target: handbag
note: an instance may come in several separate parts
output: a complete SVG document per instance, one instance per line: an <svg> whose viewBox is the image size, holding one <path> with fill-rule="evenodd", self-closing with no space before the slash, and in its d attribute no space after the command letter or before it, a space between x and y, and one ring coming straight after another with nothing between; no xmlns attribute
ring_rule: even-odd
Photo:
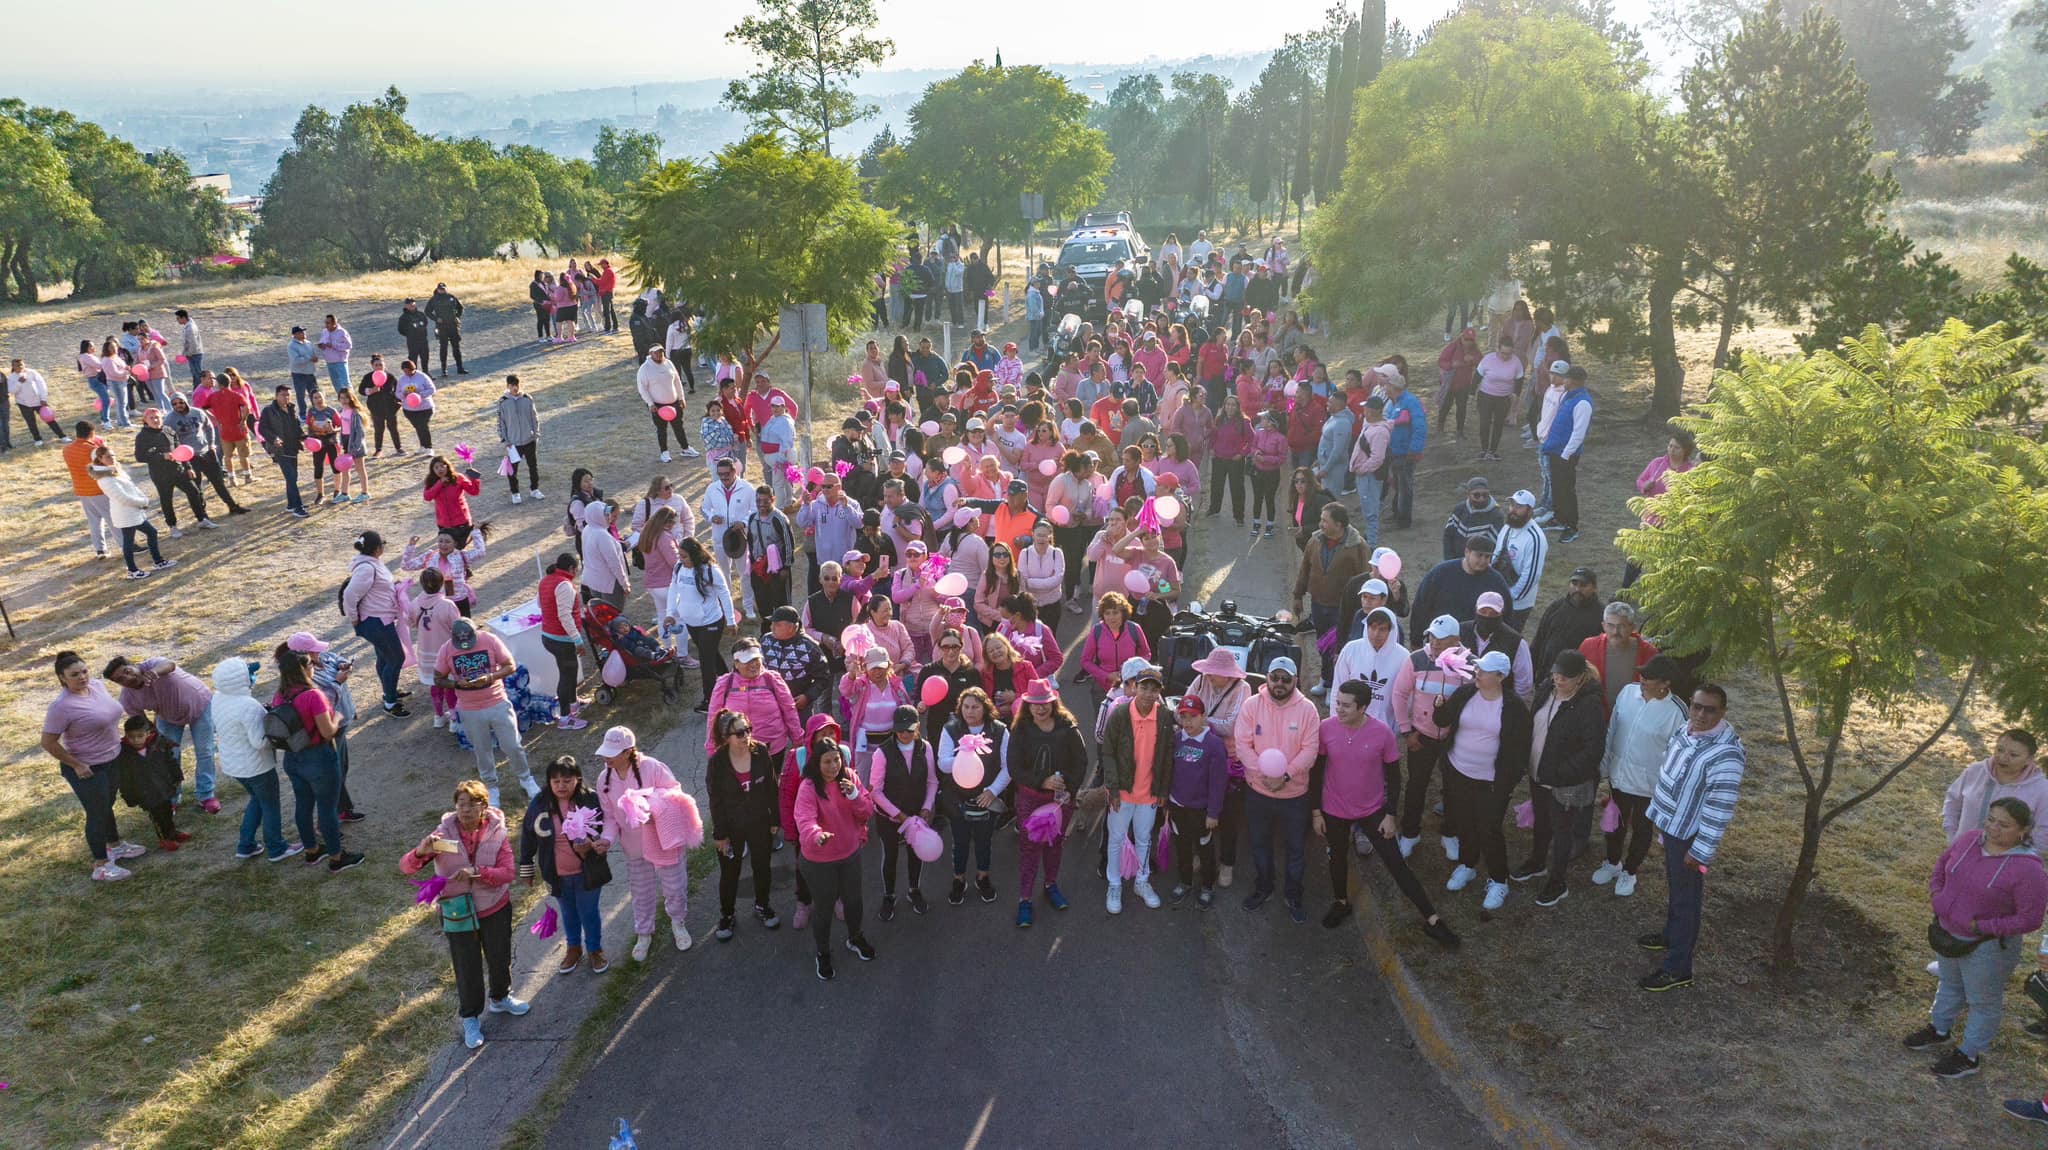
<svg viewBox="0 0 2048 1150"><path fill-rule="evenodd" d="M1927 934L1930 947L1941 957L1958 958L1967 956L1975 951L1987 938L1967 939L1960 938L1947 931L1941 924L1937 917L1929 923Z"/></svg>
<svg viewBox="0 0 2048 1150"><path fill-rule="evenodd" d="M611 882L613 875L606 855L593 852L581 858L584 890L596 890Z"/></svg>
<svg viewBox="0 0 2048 1150"><path fill-rule="evenodd" d="M477 922L472 894L465 893L440 901L439 906L442 931L449 934L474 932L477 928Z"/></svg>
<svg viewBox="0 0 2048 1150"><path fill-rule="evenodd" d="M2024 986L2027 995L2043 1012L2048 1012L2048 973L2036 971L2026 979Z"/></svg>

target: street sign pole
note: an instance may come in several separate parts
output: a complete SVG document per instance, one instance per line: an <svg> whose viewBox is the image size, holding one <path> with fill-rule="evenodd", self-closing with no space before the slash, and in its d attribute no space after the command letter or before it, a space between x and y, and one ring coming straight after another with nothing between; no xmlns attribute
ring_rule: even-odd
<svg viewBox="0 0 2048 1150"><path fill-rule="evenodd" d="M812 458L812 444L814 429L813 354L827 349L827 317L825 304L806 303L798 305L785 305L780 308L779 323L782 338L787 341L793 338L801 355L803 371L803 431L800 453L803 467L809 468Z"/></svg>
<svg viewBox="0 0 2048 1150"><path fill-rule="evenodd" d="M1044 198L1043 193L1020 193L1020 204L1021 214L1026 223L1027 249L1026 274L1028 278L1035 270L1034 245L1036 223L1044 218Z"/></svg>

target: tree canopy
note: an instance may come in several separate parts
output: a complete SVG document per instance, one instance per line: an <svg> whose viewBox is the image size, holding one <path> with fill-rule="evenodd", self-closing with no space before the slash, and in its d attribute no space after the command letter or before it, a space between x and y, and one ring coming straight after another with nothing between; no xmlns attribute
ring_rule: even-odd
<svg viewBox="0 0 2048 1150"><path fill-rule="evenodd" d="M868 330L875 277L886 268L901 227L890 212L865 203L852 165L817 152L795 151L771 133L759 133L722 149L710 162L672 160L635 183L627 195L624 231L628 272L635 281L659 286L709 316L699 332L700 345L734 352L749 377L779 342L779 311L784 304L823 303L827 308L830 342L842 350Z"/></svg>
<svg viewBox="0 0 2048 1150"><path fill-rule="evenodd" d="M761 62L747 80L731 82L723 102L749 117L755 129L779 134L801 150L817 149L830 155L832 130L872 117L876 109L853 96L849 83L867 68L881 64L895 49L892 41L867 35L878 24L877 0L760 0L761 15L747 17L727 33L727 39L750 48Z"/></svg>

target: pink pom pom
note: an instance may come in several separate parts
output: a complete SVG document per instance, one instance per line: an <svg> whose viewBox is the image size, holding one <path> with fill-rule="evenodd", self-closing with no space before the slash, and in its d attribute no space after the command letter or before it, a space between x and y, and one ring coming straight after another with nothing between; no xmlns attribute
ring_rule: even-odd
<svg viewBox="0 0 2048 1150"><path fill-rule="evenodd" d="M842 479L853 470L853 466L851 462L844 460L834 461L833 468L834 472L838 477Z"/></svg>
<svg viewBox="0 0 2048 1150"><path fill-rule="evenodd" d="M1065 830L1063 812L1059 803L1046 803L1024 818L1023 834L1031 841L1043 845L1049 845L1059 841Z"/></svg>
<svg viewBox="0 0 2048 1150"><path fill-rule="evenodd" d="M1142 504L1136 519L1136 525L1141 530L1155 532L1160 530L1160 516L1154 499L1148 497Z"/></svg>
<svg viewBox="0 0 2048 1150"><path fill-rule="evenodd" d="M1517 806L1515 810L1516 825L1521 828L1533 828L1534 822L1534 810L1532 801L1524 801Z"/></svg>
<svg viewBox="0 0 2048 1150"><path fill-rule="evenodd" d="M185 364L189 361L186 356L181 354L176 357L174 362L178 364Z"/></svg>
<svg viewBox="0 0 2048 1150"><path fill-rule="evenodd" d="M847 381L848 386L857 388L862 386L864 381L861 375L857 374L851 374L847 377Z"/></svg>
<svg viewBox="0 0 2048 1150"><path fill-rule="evenodd" d="M1463 679L1472 679L1473 667L1469 651L1461 647L1454 647L1447 650L1437 657L1436 663L1446 674Z"/></svg>
<svg viewBox="0 0 2048 1150"><path fill-rule="evenodd" d="M958 752L980 755L989 753L993 748L993 743L987 736L976 733L963 736L958 740L957 747Z"/></svg>
<svg viewBox="0 0 2048 1150"><path fill-rule="evenodd" d="M643 789L628 789L622 793L619 803L621 820L627 828L643 826L648 821L652 813L648 790Z"/></svg>
<svg viewBox="0 0 2048 1150"><path fill-rule="evenodd" d="M533 936L543 939L551 938L558 931L558 911L551 902L539 920L530 928L530 932Z"/></svg>
<svg viewBox="0 0 2048 1150"><path fill-rule="evenodd" d="M1600 830L1606 834L1614 834L1620 827L1620 811L1618 805L1610 798L1604 807L1600 823Z"/></svg>
<svg viewBox="0 0 2048 1150"><path fill-rule="evenodd" d="M1141 871L1141 860L1136 848L1130 839L1126 838L1122 843L1119 860L1119 869L1123 879L1135 879Z"/></svg>
<svg viewBox="0 0 2048 1150"><path fill-rule="evenodd" d="M466 464L472 463L474 458L474 449L466 443L459 443L454 446L453 451L457 458Z"/></svg>
<svg viewBox="0 0 2048 1150"><path fill-rule="evenodd" d="M693 797L679 787L672 787L654 794L651 801L652 815L658 841L667 849L693 850L704 842L704 829L699 809Z"/></svg>
<svg viewBox="0 0 2048 1150"><path fill-rule="evenodd" d="M417 882L416 905L425 905L433 903L443 891L449 880L445 877L437 874Z"/></svg>
<svg viewBox="0 0 2048 1150"><path fill-rule="evenodd" d="M803 471L799 466L793 464L784 466L784 476L789 484L796 485L803 483Z"/></svg>
<svg viewBox="0 0 2048 1150"><path fill-rule="evenodd" d="M563 818L559 831L563 836L573 841L580 841L596 837L600 832L602 820L601 811L596 808L578 806Z"/></svg>

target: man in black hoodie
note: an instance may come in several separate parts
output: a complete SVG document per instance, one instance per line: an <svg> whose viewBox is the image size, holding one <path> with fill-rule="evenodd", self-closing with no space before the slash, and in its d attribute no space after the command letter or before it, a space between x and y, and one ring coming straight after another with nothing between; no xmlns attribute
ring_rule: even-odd
<svg viewBox="0 0 2048 1150"><path fill-rule="evenodd" d="M305 435L300 419L293 407L291 387L278 386L272 404L265 407L259 416L257 432L260 444L278 468L285 481L288 509L295 517L308 518L298 486L298 457L303 451Z"/></svg>
<svg viewBox="0 0 2048 1150"><path fill-rule="evenodd" d="M146 465L157 492L162 509L173 538L182 538L182 530L178 527L173 494L182 490L199 527L210 529L217 527L209 518L204 498L189 462L172 459L172 452L177 446L176 439L166 427L160 411L152 406L143 412L144 425L135 438L134 451L136 460Z"/></svg>
<svg viewBox="0 0 2048 1150"><path fill-rule="evenodd" d="M1546 608L1534 632L1532 655L1536 667L1548 668L1553 665L1558 654L1565 650L1576 650L1585 639L1601 634L1604 605L1601 601L1595 572L1587 567L1579 567L1572 573L1568 590Z"/></svg>
<svg viewBox="0 0 2048 1150"><path fill-rule="evenodd" d="M441 375L446 376L448 372L448 359L451 347L454 353L457 374L470 374L463 364L460 344L461 338L460 320L464 309L460 300L448 291L445 283L439 283L425 308L426 316L433 321L438 339ZM424 369L427 361L424 354L410 357Z"/></svg>
<svg viewBox="0 0 2048 1150"><path fill-rule="evenodd" d="M398 332L406 342L408 358L419 364L428 363L430 318L419 309L415 300L408 297L404 304L397 325Z"/></svg>
<svg viewBox="0 0 2048 1150"><path fill-rule="evenodd" d="M1484 477L1474 476L1463 485L1464 498L1451 509L1443 534L1443 559L1448 560L1459 558L1467 540L1482 537L1492 549L1505 522L1505 513L1491 495L1488 482Z"/></svg>

